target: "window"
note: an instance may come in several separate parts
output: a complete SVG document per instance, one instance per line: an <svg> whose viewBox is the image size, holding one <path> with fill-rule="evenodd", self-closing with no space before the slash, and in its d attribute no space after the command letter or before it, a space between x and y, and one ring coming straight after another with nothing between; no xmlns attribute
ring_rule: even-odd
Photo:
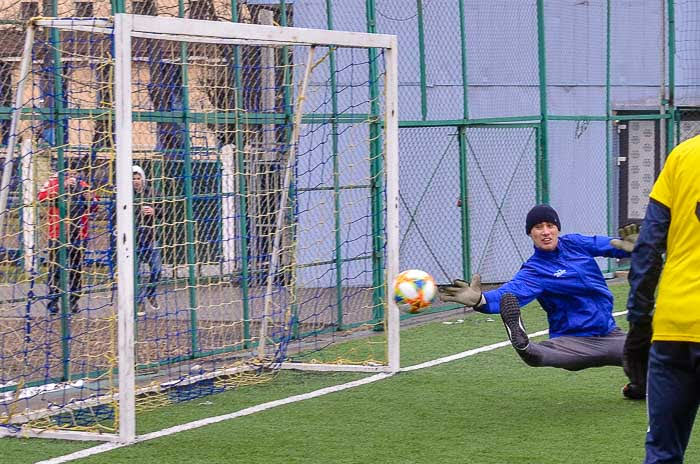
<svg viewBox="0 0 700 464"><path fill-rule="evenodd" d="M632 222L638 222L644 217L650 192L660 169L660 143L659 120L649 119L619 121L616 126L619 139L619 155L618 159L619 173L619 224L623 225ZM649 112L639 111L618 111L617 114L631 115L638 114L654 114Z"/></svg>
<svg viewBox="0 0 700 464"><path fill-rule="evenodd" d="M132 10L133 14L157 16L157 6L154 0L134 0L132 3Z"/></svg>
<svg viewBox="0 0 700 464"><path fill-rule="evenodd" d="M216 20L217 16L212 0L191 0L189 3L189 18L193 19L210 20Z"/></svg>
<svg viewBox="0 0 700 464"><path fill-rule="evenodd" d="M39 4L35 0L30 2L21 2L20 7L20 20L27 20L33 17L39 16Z"/></svg>
<svg viewBox="0 0 700 464"><path fill-rule="evenodd" d="M93 17L93 3L89 1L76 1L75 4L75 17Z"/></svg>

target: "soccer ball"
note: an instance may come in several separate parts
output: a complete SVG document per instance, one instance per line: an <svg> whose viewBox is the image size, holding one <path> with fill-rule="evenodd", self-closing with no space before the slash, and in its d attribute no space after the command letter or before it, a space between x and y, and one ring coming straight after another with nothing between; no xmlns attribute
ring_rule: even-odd
<svg viewBox="0 0 700 464"><path fill-rule="evenodd" d="M395 301L401 310L413 314L417 313L429 306L436 296L436 285L433 277L429 274L421 270L412 269L401 272L394 280L394 297Z"/></svg>

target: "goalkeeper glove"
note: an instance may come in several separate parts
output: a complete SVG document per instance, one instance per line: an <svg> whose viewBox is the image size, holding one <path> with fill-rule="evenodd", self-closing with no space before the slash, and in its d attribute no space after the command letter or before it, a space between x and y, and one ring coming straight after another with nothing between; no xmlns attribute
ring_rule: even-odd
<svg viewBox="0 0 700 464"><path fill-rule="evenodd" d="M475 307L483 305L486 302L481 290L481 282L479 274L475 274L472 278L471 283L458 279L454 280L451 285L442 285L438 286L438 294L442 302L453 302L461 304L468 307Z"/></svg>
<svg viewBox="0 0 700 464"><path fill-rule="evenodd" d="M623 394L628 397L634 399L642 399L645 394L649 352L651 344L652 332L651 321L639 321L630 323L629 330L624 344L622 361L624 371L631 382L623 390ZM626 388L628 391L636 389L639 393L635 395L629 395L625 393Z"/></svg>
<svg viewBox="0 0 700 464"><path fill-rule="evenodd" d="M629 224L619 229L618 232L620 236L620 239L611 239L610 244L615 248L626 251L631 253L633 250L639 235L640 231L640 226L637 224Z"/></svg>

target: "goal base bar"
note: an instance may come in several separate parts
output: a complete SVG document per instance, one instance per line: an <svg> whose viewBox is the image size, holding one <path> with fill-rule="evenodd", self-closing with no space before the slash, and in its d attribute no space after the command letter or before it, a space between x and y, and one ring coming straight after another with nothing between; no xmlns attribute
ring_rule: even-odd
<svg viewBox="0 0 700 464"><path fill-rule="evenodd" d="M386 373L392 371L389 366L381 365L374 366L368 365L355 365L333 364L293 363L295 362L285 362L280 365L281 369L291 370L310 371L337 372L355 372L378 373Z"/></svg>
<svg viewBox="0 0 700 464"><path fill-rule="evenodd" d="M120 442L119 435L110 433L100 434L92 432L87 432L60 430L46 430L27 427L21 427L18 431L14 432L0 427L0 438L38 438L66 440L87 441L116 442Z"/></svg>

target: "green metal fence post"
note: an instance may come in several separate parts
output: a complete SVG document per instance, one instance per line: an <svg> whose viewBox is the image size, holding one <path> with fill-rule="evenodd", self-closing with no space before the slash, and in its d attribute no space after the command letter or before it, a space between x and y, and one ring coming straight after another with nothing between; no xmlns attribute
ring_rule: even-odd
<svg viewBox="0 0 700 464"><path fill-rule="evenodd" d="M535 184L536 190L535 194L536 198L535 200L538 205L544 202L542 198L542 168L541 157L543 140L542 135L542 124L538 124L535 128L536 133L535 136L536 150L535 173Z"/></svg>
<svg viewBox="0 0 700 464"><path fill-rule="evenodd" d="M69 214L65 196L66 192L64 170L66 166L65 160L64 141L65 135L64 128L65 118L63 103L64 93L63 72L59 71L62 67L62 60L60 48L60 31L56 28L50 28L50 40L52 48L52 59L55 72L53 82L54 95L52 103L52 109L54 125L54 142L57 154L58 190L57 204L59 211L59 238L58 263L60 267L59 286L61 294L60 301L61 322L62 372L62 380L70 380L70 344L71 334L68 314L69 310L70 293L68 287L68 248L70 239L67 234L65 217ZM51 7L51 16L58 17L58 0L53 0Z"/></svg>
<svg viewBox="0 0 700 464"><path fill-rule="evenodd" d="M285 110L285 124L287 128L287 141L291 140L291 131L289 128L293 119L293 110L291 106L292 96L292 86L293 74L288 72L289 66L289 46L283 46L282 60L284 72L283 89L283 102ZM286 1L284 0L280 0L280 23L282 27L288 27Z"/></svg>
<svg viewBox="0 0 700 464"><path fill-rule="evenodd" d="M461 56L461 69L463 93L463 116L465 120L469 120L468 101L468 63L466 30L465 9L464 0L459 0L460 28Z"/></svg>
<svg viewBox="0 0 700 464"><path fill-rule="evenodd" d="M289 46L283 46L281 55L283 72L282 97L284 112L284 139L286 146L290 145L292 138L292 131L291 129L294 117L294 110L292 102L292 87L293 73L289 73ZM289 211L287 219L289 224L291 224L292 236L295 237L297 232L295 218L294 220L296 195L294 179L293 178L288 188L289 207ZM292 301L290 309L292 316L292 320L290 321L293 325L291 328L291 336L294 340L299 337L298 316L298 304ZM279 0L280 26L284 27L288 27L287 8L286 0ZM296 278L291 278L291 284L296 286ZM298 294L295 290L293 294Z"/></svg>
<svg viewBox="0 0 700 464"><path fill-rule="evenodd" d="M541 126L540 129L540 150L538 159L539 182L537 188L537 203L549 203L548 180L548 113L547 90L546 57L544 0L537 0L538 53L539 71L540 115Z"/></svg>
<svg viewBox="0 0 700 464"><path fill-rule="evenodd" d="M292 139L292 133L291 129L294 116L294 112L291 105L292 95L291 97L293 73L288 73L289 65L289 46L282 46L282 63L284 71L283 86L283 104L285 111L285 140L288 147ZM294 320L294 324L291 330L292 338L299 338L298 311L298 305L295 300L291 306L291 310ZM288 26L287 17L287 9L286 0L280 0L280 24L283 28ZM290 207L295 204L297 196L294 179L289 188ZM296 241L297 229L296 219L294 221L295 206L290 209L290 222L292 225L292 234ZM296 285L296 277L292 281L292 285ZM293 294L298 294L295 289Z"/></svg>
<svg viewBox="0 0 700 464"><path fill-rule="evenodd" d="M605 91L606 104L605 138L606 146L606 172L607 200L606 204L607 210L607 230L608 236L613 236L614 232L613 201L613 176L614 168L611 139L612 123L611 97L611 15L610 0L606 0L606 93ZM617 260L610 258L608 260L608 272L615 272L617 265Z"/></svg>
<svg viewBox="0 0 700 464"><path fill-rule="evenodd" d="M378 76L377 61L377 50L371 47L368 51L369 58L370 104L370 116L372 120L369 127L370 139L370 159L372 230L373 240L372 258L373 266L373 318L375 322L374 330L383 330L385 290L384 273L384 241L383 232L384 222L382 216L383 209L382 205L383 199L383 167L381 129L378 99L380 95L377 82ZM366 0L366 10L367 32L376 33L375 0Z"/></svg>
<svg viewBox="0 0 700 464"><path fill-rule="evenodd" d="M671 117L665 121L667 125L666 152L669 153L678 142L674 124L677 114L677 109L675 105L675 53L676 49L675 26L675 7L674 0L668 0L668 87L669 91L667 104L671 114Z"/></svg>
<svg viewBox="0 0 700 464"><path fill-rule="evenodd" d="M243 109L241 88L240 47L234 44L234 74L235 88L234 97L235 101L234 120L236 162L238 174L238 185L239 227L241 258L241 280L240 284L243 309L243 327L244 347L248 349L251 345L249 290L250 281L249 276L248 224L247 181L246 183L244 153L242 149L244 142L241 127L241 113ZM238 0L231 0L232 22L238 22Z"/></svg>
<svg viewBox="0 0 700 464"><path fill-rule="evenodd" d="M419 55L420 77L421 107L422 120L426 120L428 111L427 104L427 83L426 68L425 45L424 25L423 16L423 4L422 0L417 0L417 6L418 35Z"/></svg>
<svg viewBox="0 0 700 464"><path fill-rule="evenodd" d="M124 0L112 0L111 5L112 12L113 14L118 13L126 13L125 4Z"/></svg>
<svg viewBox="0 0 700 464"><path fill-rule="evenodd" d="M182 97L184 136L184 178L186 237L186 251L188 267L188 289L190 312L190 328L191 356L195 355L198 350L197 315L197 305L198 307L196 288L197 283L196 272L196 259L193 204L193 184L192 180L193 174L191 151L189 102L188 47L186 42L181 42L180 55L182 66L182 79L183 93ZM183 0L178 1L178 12L180 17L184 17L184 7Z"/></svg>
<svg viewBox="0 0 700 464"><path fill-rule="evenodd" d="M292 80L293 76L286 72L289 65L289 47L285 45L282 48L283 51L282 56L282 61L285 72L283 83L283 99L285 110L285 116L289 122L293 120L293 112L290 108L292 84ZM284 27L288 27L287 6L285 0L280 0L280 26ZM289 135L289 139L291 139L291 130L288 129Z"/></svg>
<svg viewBox="0 0 700 464"><path fill-rule="evenodd" d="M461 207L460 211L461 217L462 245L462 261L463 275L466 280L471 280L471 248L470 229L469 210L468 195L469 191L468 184L468 148L466 132L468 127L459 125L458 129L459 151L460 190L460 197Z"/></svg>
<svg viewBox="0 0 700 464"><path fill-rule="evenodd" d="M471 280L471 250L470 227L468 198L469 194L468 181L468 156L467 127L463 125L458 126L459 150L460 182L461 219L462 241L462 261L463 277L467 280ZM461 65L463 96L463 117L466 122L469 118L468 93L468 65L465 12L464 0L459 0L460 30L461 54Z"/></svg>
<svg viewBox="0 0 700 464"><path fill-rule="evenodd" d="M337 326L338 330L343 329L343 306L342 283L343 279L342 270L342 253L341 246L342 240L341 229L342 225L341 212L341 196L340 189L338 149L338 124L337 120L338 112L336 69L335 51L331 48L329 57L332 113L333 112L331 141L332 147L333 174L334 234L335 243L334 258L336 277L336 312ZM327 29L334 30L333 19L332 0L326 0L327 22Z"/></svg>

